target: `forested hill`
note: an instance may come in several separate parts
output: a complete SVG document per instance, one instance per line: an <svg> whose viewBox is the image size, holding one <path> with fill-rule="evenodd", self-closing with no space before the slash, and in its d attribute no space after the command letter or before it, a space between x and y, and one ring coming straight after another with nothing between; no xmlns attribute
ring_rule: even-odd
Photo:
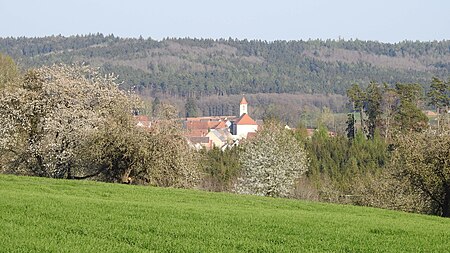
<svg viewBox="0 0 450 253"><path fill-rule="evenodd" d="M159 41L148 39L127 39L98 34L94 35L68 37L56 36L40 38L0 38L0 53L10 55L23 68L62 62L84 62L100 67L105 71L117 73L124 82L123 89L133 88L141 92L161 92L172 95L194 94L198 96L252 93L330 93L345 94L346 89L353 83L366 84L370 81L393 83L399 82L428 84L433 76L447 78L450 71L450 40L435 42L415 42L407 41L391 44L369 41L352 40L348 41L342 40L275 41L273 42L226 39L213 40L209 39L166 39Z"/></svg>

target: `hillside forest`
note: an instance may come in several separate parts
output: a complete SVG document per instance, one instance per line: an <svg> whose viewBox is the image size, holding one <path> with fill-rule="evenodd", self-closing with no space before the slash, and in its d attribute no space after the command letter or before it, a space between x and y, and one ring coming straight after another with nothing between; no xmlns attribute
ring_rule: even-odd
<svg viewBox="0 0 450 253"><path fill-rule="evenodd" d="M262 119L270 115L278 115L284 122L294 125L301 122L315 128L320 115L324 110L333 113L346 113L349 107L345 96L347 91L355 82L365 88L370 82L393 85L397 83L419 83L426 92L432 77L447 78L450 70L450 41L440 41L424 42L405 41L393 44L373 41L348 40L266 41L255 40L175 38L166 38L160 41L149 38L121 38L113 35L92 34L67 37L59 36L52 36L40 38L0 38L0 52L13 58L21 70L57 63L73 64L83 62L94 67L99 67L103 74L116 73L122 90L132 91L151 99L169 100L171 104L176 106L181 116L186 115L185 104L188 97L194 97L197 115L234 115L238 113L238 102L243 93L253 101L251 114L256 118ZM338 117L335 121L343 126L346 115Z"/></svg>
<svg viewBox="0 0 450 253"><path fill-rule="evenodd" d="M207 190L369 206L450 217L450 84L448 66L449 42L403 42L391 45L374 42L350 41L314 41L274 42L222 40L174 39L159 41L148 39L123 39L112 36L91 35L66 38L59 36L40 38L1 38L0 76L0 172L13 174L79 180L88 180L167 187L192 188ZM253 112L260 108L264 126L254 137L230 149L194 150L186 140L180 119L188 111L201 115L234 113L235 109L219 110L212 104L220 100L229 102L240 97L243 91L249 101L260 101ZM111 74L106 66L142 74L137 84L123 73ZM152 60L164 62L157 70L138 68L136 58L148 63ZM133 116L147 114L152 124L150 128L137 127ZM321 67L316 71L306 70L300 59L316 61ZM337 112L345 120L340 124L331 124L337 131L330 136L330 122L334 122ZM293 129L284 128L288 117L297 124ZM337 71L340 61L352 70ZM358 52L356 62L347 58L350 52ZM308 124L315 126L314 135L308 135ZM398 60L399 64L383 63L381 59ZM424 108L434 111L430 119L424 112ZM219 77L205 77L208 71ZM302 107L291 111L289 105ZM90 58L89 65L79 62ZM328 62L325 52L331 53ZM252 87L249 79L256 80ZM273 90L278 82L280 88ZM211 52L219 48L224 51Z"/></svg>

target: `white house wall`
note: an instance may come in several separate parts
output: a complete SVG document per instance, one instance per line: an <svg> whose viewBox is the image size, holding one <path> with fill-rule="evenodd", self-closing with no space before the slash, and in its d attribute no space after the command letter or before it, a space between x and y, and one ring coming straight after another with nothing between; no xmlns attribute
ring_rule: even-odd
<svg viewBox="0 0 450 253"><path fill-rule="evenodd" d="M242 138L247 138L247 134L250 132L256 132L258 127L257 125L237 125L236 127L237 132L236 135L240 136Z"/></svg>

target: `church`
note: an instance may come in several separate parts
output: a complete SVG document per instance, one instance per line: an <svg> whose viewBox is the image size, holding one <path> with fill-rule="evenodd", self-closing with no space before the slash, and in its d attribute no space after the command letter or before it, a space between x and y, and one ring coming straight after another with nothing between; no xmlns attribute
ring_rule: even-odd
<svg viewBox="0 0 450 253"><path fill-rule="evenodd" d="M243 97L240 103L240 115L238 119L236 120L231 122L231 126L230 130L232 134L233 135L238 137L239 138L247 138L248 134L251 133L255 133L258 129L258 125L248 114L248 103L245 98L246 97Z"/></svg>
<svg viewBox="0 0 450 253"><path fill-rule="evenodd" d="M240 140L250 138L256 134L261 124L259 124L253 119L252 119L248 113L248 103L245 97L242 97L239 108L239 116L216 116L204 117L186 118L183 123L188 140L197 148L204 148L208 149L215 147L223 148L232 145L237 145Z"/></svg>

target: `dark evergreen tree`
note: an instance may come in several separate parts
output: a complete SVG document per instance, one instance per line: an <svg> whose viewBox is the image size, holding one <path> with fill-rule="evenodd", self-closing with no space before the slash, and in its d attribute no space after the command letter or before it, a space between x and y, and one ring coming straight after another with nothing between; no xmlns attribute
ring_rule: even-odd
<svg viewBox="0 0 450 253"><path fill-rule="evenodd" d="M365 93L360 87L358 84L353 84L351 88L347 90L347 95L351 102L352 103L354 112L359 112L360 116L360 120L361 132L365 132L364 120L364 116L363 112L364 104L366 98L366 94Z"/></svg>
<svg viewBox="0 0 450 253"><path fill-rule="evenodd" d="M155 117L156 117L159 110L160 105L161 103L159 98L157 97L156 96L152 102L152 116Z"/></svg>
<svg viewBox="0 0 450 253"><path fill-rule="evenodd" d="M347 126L346 130L347 136L347 137L349 140L353 140L355 136L355 123L354 114L352 113L350 113L347 115L348 117L346 122Z"/></svg>
<svg viewBox="0 0 450 253"><path fill-rule="evenodd" d="M422 88L417 84L402 84L398 83L400 84L396 84L396 91L399 97L400 102L397 108L396 107L395 121L398 131L404 132L413 131L420 132L427 128L428 119L418 106L418 104L422 94Z"/></svg>
<svg viewBox="0 0 450 253"><path fill-rule="evenodd" d="M381 108L382 96L382 91L379 85L375 82L371 82L368 87L366 91L365 113L367 114L368 120L368 137L372 139L374 137L376 128L380 125L380 120L382 112Z"/></svg>
<svg viewBox="0 0 450 253"><path fill-rule="evenodd" d="M437 122L437 128L439 132L442 124L442 119L443 119L442 115L447 113L450 103L450 84L443 81L438 78L433 77L432 82L430 86L430 91L427 93L429 101L429 105L432 105L436 110L438 115Z"/></svg>
<svg viewBox="0 0 450 253"><path fill-rule="evenodd" d="M185 103L185 116L188 117L197 117L198 115L198 110L197 105L194 98L189 96L188 96Z"/></svg>

